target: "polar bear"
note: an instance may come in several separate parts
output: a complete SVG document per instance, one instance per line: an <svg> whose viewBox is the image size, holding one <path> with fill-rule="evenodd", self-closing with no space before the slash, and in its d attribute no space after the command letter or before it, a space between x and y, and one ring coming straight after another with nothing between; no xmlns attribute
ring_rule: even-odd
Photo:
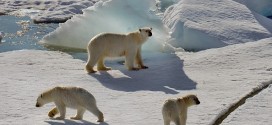
<svg viewBox="0 0 272 125"><path fill-rule="evenodd" d="M171 120L172 121L175 122L176 125L186 125L187 115L187 111L188 107L192 106L193 105L197 105L201 103L195 95L188 95L183 97L175 99L167 99L164 103L162 109L162 113L164 121L164 125L170 125Z"/></svg>
<svg viewBox="0 0 272 125"><path fill-rule="evenodd" d="M51 110L48 114L49 117L53 117L60 112L60 116L55 119L61 120L65 118L66 111L66 107L77 109L77 114L73 117L71 117L71 119L80 120L83 118L83 113L87 110L94 114L94 115L98 117L97 123L98 122L102 122L104 121L104 117L102 112L97 108L96 101L93 95L86 90L82 88L76 87L55 87L53 88L48 90L41 93L37 99L36 106L36 107L40 107L47 103L54 102L56 106L56 107Z"/></svg>
<svg viewBox="0 0 272 125"><path fill-rule="evenodd" d="M103 33L92 38L88 44L87 48L88 54L88 58L87 63L85 68L88 73L92 73L96 72L93 68L96 63L97 63L97 70L111 70L111 68L104 65L104 61L105 57L116 57L125 56L125 63L129 71L130 70L135 70L144 69L148 68L148 67L144 65L142 60L141 53L141 47L144 42L150 37L152 36L152 28L151 28L145 27L147 28L141 28L137 31L126 34ZM134 66L135 61L137 65L138 63L138 67Z"/></svg>

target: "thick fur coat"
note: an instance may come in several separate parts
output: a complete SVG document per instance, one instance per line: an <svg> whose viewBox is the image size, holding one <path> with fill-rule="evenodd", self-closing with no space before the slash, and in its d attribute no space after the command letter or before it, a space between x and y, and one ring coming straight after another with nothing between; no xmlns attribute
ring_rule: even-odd
<svg viewBox="0 0 272 125"><path fill-rule="evenodd" d="M96 101L93 95L86 90L78 87L55 87L53 88L48 90L41 93L39 97L37 98L36 107L40 107L47 103L54 102L56 106L56 107L51 110L48 114L49 117L53 117L60 112L60 116L55 119L60 119L60 120L65 118L66 111L66 107L77 109L77 113L75 117L71 117L71 119L80 120L83 118L83 113L87 110L91 112L96 116L98 117L98 122L102 122L104 121L104 117L102 112L97 108Z"/></svg>
<svg viewBox="0 0 272 125"><path fill-rule="evenodd" d="M104 63L104 59L107 57L118 57L125 56L125 63L128 69L131 70L136 70L148 68L148 67L144 65L142 60L141 53L141 47L144 42L148 39L148 37L152 36L151 28L142 28L138 30L140 31L131 32L127 34L104 33L98 35L92 38L89 43L87 47L88 57L87 63L85 68L88 73L93 73L96 71L92 68L97 64L97 70L110 70L111 68L105 66ZM139 66L133 66L135 62Z"/></svg>
<svg viewBox="0 0 272 125"><path fill-rule="evenodd" d="M201 103L195 95L188 95L183 97L174 99L167 99L164 103L162 109L162 113L164 121L164 125L170 125L170 123L171 121L175 123L177 125L186 125L187 116L187 112L188 108L189 107L193 105L197 105Z"/></svg>

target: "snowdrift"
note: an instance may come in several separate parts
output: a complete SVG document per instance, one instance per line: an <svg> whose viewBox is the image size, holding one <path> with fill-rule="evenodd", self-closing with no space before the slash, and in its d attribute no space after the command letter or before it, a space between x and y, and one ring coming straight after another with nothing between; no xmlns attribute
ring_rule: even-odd
<svg viewBox="0 0 272 125"><path fill-rule="evenodd" d="M72 17L73 15L78 14L82 14L82 9L88 8L88 7L93 5L94 3L98 1L99 0L51 0L47 1L41 0L1 0L0 3L0 14L2 13L7 15L26 16L30 16L32 20L36 23L57 23L64 22Z"/></svg>
<svg viewBox="0 0 272 125"><path fill-rule="evenodd" d="M271 9L272 4L271 0L260 0L262 1L258 0L237 0L239 1L243 1L247 7L251 9L264 16L272 16L272 7Z"/></svg>
<svg viewBox="0 0 272 125"><path fill-rule="evenodd" d="M145 44L143 49L151 49L160 50L162 47L162 43L166 41L168 36L168 30L164 27L160 18L152 11L156 9L156 2L153 0L109 0L105 2L100 1L93 6L83 11L83 15L79 15L75 16L70 20L63 24L57 29L53 32L43 38L39 43L45 43L49 45L60 46L72 48L85 49L90 39L94 36L102 32L106 32L123 33L134 31L139 29L139 28L148 26L153 28L153 32L154 36L150 39Z"/></svg>
<svg viewBox="0 0 272 125"><path fill-rule="evenodd" d="M258 14L251 11L244 5L240 3L230 0L219 0L215 1L205 0L183 0L178 3L170 7L166 10L164 14L163 21L171 30L171 37L172 39L171 44L177 47L182 47L186 49L191 49L198 50L225 46L230 44L241 43L259 40L264 38L271 37L271 31L268 24L272 23L269 19L265 20L264 17Z"/></svg>
<svg viewBox="0 0 272 125"><path fill-rule="evenodd" d="M50 51L32 50L15 51L0 53L0 68L2 72L0 72L0 99L5 101L0 101L0 124L7 125L50 125L79 125L84 124L93 125L97 125L96 118L89 112L85 112L83 120L70 120L69 117L74 116L77 110L72 109L68 109L66 120L56 120L48 118L47 114L49 110L53 108L54 104L52 103L40 108L35 108L35 101L40 93L45 90L55 86L77 86L82 87L89 91L96 97L98 105L105 114L105 122L99 125L162 125L163 121L161 111L162 104L165 99L178 97L187 94L197 94L202 104L193 107L188 110L187 125L208 125L219 113L251 91L262 83L271 80L272 70L272 38L269 38L255 42L250 42L243 44L238 44L220 48L206 50L194 53L188 52L181 52L174 54L163 53L157 52L146 55L145 62L149 69L135 72L128 71L123 65L112 63L108 64L114 68L114 70L87 75L84 69L85 61L75 59L66 53ZM259 124L268 123L266 120L271 118L271 113L269 109L271 104L271 92L266 97L265 103L268 103L265 108L260 101L256 102L252 110L258 114L263 117L254 123ZM245 120L237 117L236 121L232 119L231 125L235 125L238 119L242 125L252 124ZM250 112L245 112L246 118L250 118L255 115ZM267 110L260 110L263 108Z"/></svg>
<svg viewBox="0 0 272 125"><path fill-rule="evenodd" d="M49 45L81 49L85 49L88 42L95 35L102 32L107 32L124 33L134 31L141 27L148 26L153 27L154 36L144 45L143 50L159 50L171 48L181 48L189 50L199 50L222 47L227 45L255 41L266 38L271 37L272 27L272 21L264 16L263 15L270 12L268 7L264 6L267 2L261 2L255 8L254 4L254 0L247 1L239 0L220 0L214 1L204 0L200 1L196 0L183 0L178 2L178 0L140 0L136 1L132 0L108 0L106 1L101 1L85 10L83 15L79 15L75 16L70 20L63 24L56 30L43 38L40 42ZM264 7L264 11L258 11L257 9L258 8ZM163 14L160 13L165 10L163 16L159 16ZM252 9L247 8L252 6Z"/></svg>

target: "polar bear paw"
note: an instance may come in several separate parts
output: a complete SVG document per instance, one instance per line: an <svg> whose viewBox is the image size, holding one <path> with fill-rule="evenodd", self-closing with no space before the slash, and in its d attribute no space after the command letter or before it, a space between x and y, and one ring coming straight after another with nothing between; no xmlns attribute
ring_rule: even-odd
<svg viewBox="0 0 272 125"><path fill-rule="evenodd" d="M104 71L112 70L112 68L110 67L97 67L97 70Z"/></svg>
<svg viewBox="0 0 272 125"><path fill-rule="evenodd" d="M54 119L59 120L64 120L64 117L59 116L61 117L57 117Z"/></svg>
<svg viewBox="0 0 272 125"><path fill-rule="evenodd" d="M74 116L76 117L70 117L70 119L77 120L82 120L82 117L78 117Z"/></svg>
<svg viewBox="0 0 272 125"><path fill-rule="evenodd" d="M97 122L104 122L104 119L98 119Z"/></svg>
<svg viewBox="0 0 272 125"><path fill-rule="evenodd" d="M48 114L49 117L52 118L57 114L59 113L57 108L53 108Z"/></svg>
<svg viewBox="0 0 272 125"><path fill-rule="evenodd" d="M141 69L147 69L149 67L142 65L144 66L140 66Z"/></svg>

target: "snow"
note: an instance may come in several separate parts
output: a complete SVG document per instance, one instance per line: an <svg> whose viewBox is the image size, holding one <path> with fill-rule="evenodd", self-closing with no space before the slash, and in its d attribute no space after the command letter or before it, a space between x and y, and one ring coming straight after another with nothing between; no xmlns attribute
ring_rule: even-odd
<svg viewBox="0 0 272 125"><path fill-rule="evenodd" d="M242 0L181 0L103 0L83 11L83 15L77 15L63 24L56 30L44 37L40 42L52 45L84 49L90 38L100 32L114 32L125 33L144 26L150 26L154 29L152 38L144 45L143 61L149 68L144 70L136 71L128 71L119 59L106 61L106 65L112 67L111 71L88 74L84 70L87 54L80 55L83 59L77 59L66 53L55 51L33 50L25 50L5 52L0 53L0 108L0 124L37 124L41 125L52 124L86 124L97 125L96 118L87 111L82 122L68 119L75 114L75 110L69 109L65 120L56 120L48 118L47 113L55 105L52 103L36 109L35 105L37 96L43 91L54 86L79 86L91 92L96 98L99 107L105 115L105 122L100 125L145 125L162 124L161 106L164 100L181 96L187 94L197 94L202 104L189 108L187 124L194 125L203 125L212 124L220 114L224 113L231 106L258 88L271 81L272 69L272 54L271 21L262 15L269 10L261 11L254 10L253 0L246 1ZM271 116L271 85L255 96L247 100L245 104L232 113L222 124L226 125L239 124L267 124ZM166 45L196 50L208 49L198 52L188 52L162 53L161 51ZM35 1L27 1L29 4L22 4L22 8L35 4L40 8L44 3L37 5ZM60 1L55 5L68 8L74 2L59 4L64 1ZM17 7L13 4L0 4L1 8L8 8ZM23 10L21 11L34 14L42 11ZM55 13L63 11L62 9L53 9ZM264 0L255 7L266 4ZM166 9L163 18L160 13ZM48 13L44 13L45 16L52 17Z"/></svg>
<svg viewBox="0 0 272 125"><path fill-rule="evenodd" d="M247 124L262 125L268 124L270 123L270 119L268 119L272 117L271 111L272 113L272 96L271 98L272 90L272 86L270 85L269 87L261 92L256 96L247 100L246 103L237 110L230 115L222 124L223 125L245 124L245 120Z"/></svg>
<svg viewBox="0 0 272 125"><path fill-rule="evenodd" d="M151 0L114 0L109 0L105 2L100 1L93 6L83 11L83 15L76 15L70 20L63 24L57 29L53 32L45 36L40 42L47 45L60 46L64 47L82 49L86 49L87 44L91 38L98 34L102 32L106 32L123 33L131 32L143 27L153 27L153 35L149 41L144 45L143 50L162 50L164 42L169 38L167 29L163 26L162 22L158 16L152 11L149 9L155 9L155 1Z"/></svg>
<svg viewBox="0 0 272 125"><path fill-rule="evenodd" d="M149 26L153 27L155 35L144 47L144 50L151 50L168 51L168 49L175 50L180 47L186 50L199 50L222 47L233 44L256 41L265 38L271 37L272 26L270 25L272 21L261 15L247 8L248 3L237 2L230 0L223 1L223 0L214 1L204 0L203 1L191 0L174 1L174 0L151 1L145 0L136 1L130 0L123 1L119 0L109 0L104 2L102 1L98 2L93 6L83 11L84 14L75 16L71 20L60 26L57 30L46 36L39 42L48 45L67 47L70 48L85 49L88 42L95 35L102 32L110 32L123 33L132 31L145 26ZM178 3L168 7L168 6L176 2ZM161 13L165 14L161 17ZM166 25L169 28L165 28Z"/></svg>
<svg viewBox="0 0 272 125"><path fill-rule="evenodd" d="M188 50L200 50L212 48L222 47L231 44L241 43L259 40L264 38L271 37L271 26L272 20L265 20L265 23L259 22L260 15L249 10L245 5L236 2L231 0L218 0L214 1L206 0L183 0L173 5L166 10L164 14L163 20L164 24L168 26L171 30L172 45L177 47L181 47ZM258 17L254 16L258 15Z"/></svg>
<svg viewBox="0 0 272 125"><path fill-rule="evenodd" d="M78 124L82 123L96 124L94 116L87 112L83 121L66 120L60 121L48 118L47 113L54 104L49 104L41 108L36 108L35 103L37 96L41 92L49 88L60 85L67 86L77 86L85 88L93 94L97 99L98 105L105 114L105 125L109 124L113 125L126 124L141 124L145 125L156 124L162 124L161 107L164 99L178 97L187 94L197 94L201 102L199 106L190 107L188 114L188 124L206 125L212 122L220 112L225 110L229 105L238 100L244 95L251 92L253 88L257 87L262 83L271 79L272 72L271 71L272 65L270 62L272 58L272 39L270 38L255 42L233 45L217 49L211 49L195 53L185 52L179 52L174 54L155 52L144 55L144 61L149 69L132 72L125 69L120 63L113 61L106 62L108 66L112 66L114 70L106 72L99 72L95 74L88 75L84 70L85 60L74 59L71 55L60 52L33 50L29 50L15 51L0 53L1 60L0 65L1 70L0 95L1 100L6 100L0 102L1 109L0 110L0 124L42 124ZM75 110L68 110L67 118L74 115Z"/></svg>
<svg viewBox="0 0 272 125"><path fill-rule="evenodd" d="M91 6L99 0L51 0L47 1L41 0L0 0L0 15L3 14L7 14L23 16L27 15L31 17L35 23L52 23L64 22L68 19L70 19L73 15L78 14L82 14L82 10L90 6Z"/></svg>
<svg viewBox="0 0 272 125"><path fill-rule="evenodd" d="M268 0L264 0L260 2L257 0L220 0L214 1L204 0L200 1L194 0L138 0L140 1L128 0L124 1L118 0L105 0L97 2L99 0L83 1L42 1L33 0L29 1L12 1L2 2L3 9L4 13L16 13L14 14L26 13L32 17L35 22L50 22L59 21L63 22L70 18L73 18L61 26L55 31L45 37L41 42L49 45L81 49L85 49L88 42L92 37L101 32L111 32L124 33L136 30L141 27L148 26L152 26L156 35L144 46L144 50L151 50L168 51L167 49L179 48L180 47L187 50L199 50L222 47L227 45L255 41L265 38L271 37L272 27L271 25L272 21L264 16L271 16L271 2ZM72 15L84 13L83 15ZM162 12L164 16L162 17Z"/></svg>
<svg viewBox="0 0 272 125"><path fill-rule="evenodd" d="M247 7L260 14L264 16L272 16L272 10L271 8L272 4L271 0L261 0L263 1L255 0L241 0L239 1L243 1Z"/></svg>

